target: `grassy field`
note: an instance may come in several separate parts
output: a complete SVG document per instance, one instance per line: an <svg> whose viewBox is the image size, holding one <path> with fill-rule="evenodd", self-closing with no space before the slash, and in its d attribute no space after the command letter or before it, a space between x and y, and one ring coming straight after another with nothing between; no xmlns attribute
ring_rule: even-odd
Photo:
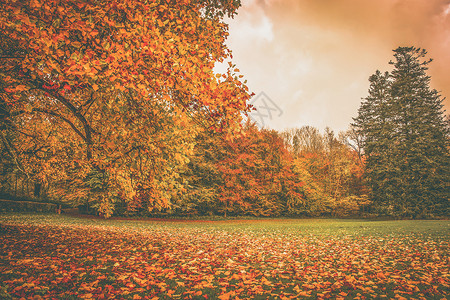
<svg viewBox="0 0 450 300"><path fill-rule="evenodd" d="M212 221L174 221L107 220L48 214L0 214L0 299L16 298L95 299L248 299L286 299L309 298L354 299L392 298L399 299L446 299L450 296L449 285L449 253L450 221L379 221L318 219L296 220L291 219Z"/></svg>

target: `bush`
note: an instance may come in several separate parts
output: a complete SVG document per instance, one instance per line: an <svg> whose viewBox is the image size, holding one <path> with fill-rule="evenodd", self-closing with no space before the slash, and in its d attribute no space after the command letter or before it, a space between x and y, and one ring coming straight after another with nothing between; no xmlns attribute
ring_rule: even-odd
<svg viewBox="0 0 450 300"><path fill-rule="evenodd" d="M45 203L26 201L20 201L6 200L0 199L0 212L55 212L57 208L57 205L52 203Z"/></svg>

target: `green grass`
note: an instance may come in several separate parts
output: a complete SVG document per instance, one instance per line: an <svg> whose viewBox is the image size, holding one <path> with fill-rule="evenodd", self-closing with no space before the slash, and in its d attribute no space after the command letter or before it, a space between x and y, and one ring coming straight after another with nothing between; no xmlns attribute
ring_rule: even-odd
<svg viewBox="0 0 450 300"><path fill-rule="evenodd" d="M281 234L285 233L303 235L313 234L323 236L349 235L354 237L370 235L381 236L415 234L425 235L438 238L448 238L450 234L450 220L402 220L378 221L350 219L244 219L211 221L207 220L136 220L104 219L89 217L76 217L68 215L22 213L0 214L0 223L32 225L69 226L73 225L88 226L98 226L116 228L127 228L131 230L149 230L161 228L169 228L192 229L199 228L209 230L244 231L244 232Z"/></svg>
<svg viewBox="0 0 450 300"><path fill-rule="evenodd" d="M53 297L58 299L95 298L145 298L179 299L190 298L255 299L340 298L354 299L389 298L441 299L449 297L449 250L450 224L449 220L397 221L341 220L329 219L278 219L211 221L108 220L51 214L2 214L0 218L0 283L0 297Z"/></svg>

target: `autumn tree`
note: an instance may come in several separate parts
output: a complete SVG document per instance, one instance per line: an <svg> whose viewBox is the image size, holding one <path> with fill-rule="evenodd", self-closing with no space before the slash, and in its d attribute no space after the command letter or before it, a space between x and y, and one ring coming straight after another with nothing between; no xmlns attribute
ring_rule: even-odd
<svg viewBox="0 0 450 300"><path fill-rule="evenodd" d="M312 153L319 153L324 151L325 147L324 143L323 138L318 129L314 127L310 126L304 126L300 128L293 128L284 130L281 134L290 152L296 155L307 152Z"/></svg>
<svg viewBox="0 0 450 300"><path fill-rule="evenodd" d="M189 213L229 215L242 215L265 216L288 215L297 214L299 208L303 203L302 183L298 176L293 172L292 156L287 150L279 133L273 130L260 130L248 121L243 127L242 133L229 138L220 133L213 134L204 132L198 135L195 147L186 171L182 176L186 183L186 191L180 196L186 200L180 200L180 209Z"/></svg>
<svg viewBox="0 0 450 300"><path fill-rule="evenodd" d="M364 172L362 163L357 152L346 143L346 138L345 133L340 133L337 137L331 129L326 128L324 138L326 149L325 156L326 166L325 170L327 175L323 177L324 188L325 192L331 197L331 201L332 215L337 216L356 215L368 205L367 192L363 178Z"/></svg>
<svg viewBox="0 0 450 300"><path fill-rule="evenodd" d="M149 207L168 207L172 193L176 190L177 174L192 150L192 140L196 133L191 124L196 122L219 131L231 133L239 127L240 112L247 110L246 102L250 96L231 68L224 74L214 74L212 70L216 62L221 61L231 55L225 45L227 26L222 20L225 15L234 16L240 1L144 1L139 0L106 2L102 1L6 0L0 8L0 107L9 107L0 117L2 132L14 131L23 148L11 147L24 166L23 172L40 182L52 182L60 195L81 201L91 201L101 213L112 215L116 201L128 201L132 207L146 201Z"/></svg>
<svg viewBox="0 0 450 300"><path fill-rule="evenodd" d="M430 60L426 60L426 50L413 47L398 47L394 52L393 71L384 73L378 71L370 77L369 96L362 102L355 125L363 136L363 148L367 163L367 174L372 192L373 199L381 210L389 214L411 217L435 214L448 214L449 185L449 127L445 120L442 103L443 97L435 90L430 88L430 77L426 73Z"/></svg>
<svg viewBox="0 0 450 300"><path fill-rule="evenodd" d="M222 204L219 200L219 186L223 184L221 175L217 165L223 151L226 142L223 133L203 129L199 131L195 139L195 144L192 155L189 156L189 160L180 176L180 180L183 185L183 191L174 198L171 213L179 215L212 215L220 213Z"/></svg>
<svg viewBox="0 0 450 300"><path fill-rule="evenodd" d="M321 134L318 129L310 126L286 130L282 134L285 142L294 157L293 163L295 172L304 185L302 188L304 196L304 202L302 206L297 207L298 214L308 215L328 215L339 216L356 215L367 206L367 191L363 180L364 168L358 154L347 142L346 135L341 132L337 137L331 129L326 128L325 133Z"/></svg>

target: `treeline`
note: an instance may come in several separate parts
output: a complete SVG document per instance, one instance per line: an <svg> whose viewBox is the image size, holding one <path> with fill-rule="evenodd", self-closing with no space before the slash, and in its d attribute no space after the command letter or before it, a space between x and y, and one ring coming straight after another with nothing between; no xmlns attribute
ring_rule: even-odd
<svg viewBox="0 0 450 300"><path fill-rule="evenodd" d="M273 130L259 129L253 124L247 123L243 129L243 134L231 140L226 140L220 135L203 134L198 136L196 146L185 171L180 178L185 184L185 191L176 198L170 211L179 214L201 214L271 216L346 216L359 214L368 203L363 181L363 165L356 152L345 144L345 136L337 137L329 129L323 136L317 129L310 127L280 132Z"/></svg>
<svg viewBox="0 0 450 300"><path fill-rule="evenodd" d="M172 176L166 176L167 170L160 168L151 170L154 179L160 178L159 184L128 197L124 193L110 196L110 215L160 216L167 215L184 216L209 215L232 216L332 216L338 217L362 215L368 212L369 201L364 181L364 164L358 152L350 146L351 135L342 133L337 136L328 128L323 135L315 128L309 126L278 132L274 130L260 129L254 124L248 122L243 126L241 134L231 137L219 132L201 129L190 145L184 145L192 148L186 156L174 155L177 169L172 163ZM40 197L55 199L79 207L85 212L105 215L104 204L94 193L108 193L110 174L90 172L83 178L73 178L82 182L75 191L73 182L56 178L42 185ZM18 193L32 199L36 194L36 190L27 186L25 194L20 183L27 181L20 180L17 189L17 170L12 162L6 163L7 153L3 147L3 172L1 178L3 193ZM135 168L150 167L139 163L149 158L144 155L135 157ZM155 194L159 197L167 197L162 201L149 201ZM165 145L177 149L178 145ZM166 149L167 153L177 150ZM166 155L161 152L161 160ZM88 188L91 193L84 193Z"/></svg>

